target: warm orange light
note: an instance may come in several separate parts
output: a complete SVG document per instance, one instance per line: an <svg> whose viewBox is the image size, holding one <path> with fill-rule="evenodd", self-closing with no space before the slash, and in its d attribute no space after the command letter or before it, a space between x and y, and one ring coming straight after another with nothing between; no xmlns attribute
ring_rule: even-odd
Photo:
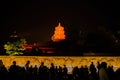
<svg viewBox="0 0 120 80"><path fill-rule="evenodd" d="M97 68L97 64L98 60L101 64L101 62L107 62L108 67L109 66L113 66L114 70L118 69L119 67L120 69L120 63L119 65L120 61L120 57L116 56L108 57L110 56L93 56L95 57L91 56L92 57L84 56L76 56L78 57L72 56L0 56L0 60L2 60L4 65L5 65L5 67L9 68L9 66L13 63L11 62L16 61L17 63L17 65L24 67L26 63L29 59L30 63L30 65L34 65L32 66L37 65L39 67L42 61L43 62L44 62L47 67L50 67L50 64L53 63L54 63L55 66L62 66L63 68L63 65L66 65L67 68L72 68L77 66L79 67L87 65L89 67L92 61L94 63Z"/></svg>
<svg viewBox="0 0 120 80"><path fill-rule="evenodd" d="M61 26L60 21L58 25L58 26L55 27L54 35L53 35L51 39L53 40L51 41L57 42L55 41L60 41L65 39L65 33L64 35L65 31L64 33L64 27Z"/></svg>
<svg viewBox="0 0 120 80"><path fill-rule="evenodd" d="M22 48L25 49L32 49L32 45L22 45Z"/></svg>

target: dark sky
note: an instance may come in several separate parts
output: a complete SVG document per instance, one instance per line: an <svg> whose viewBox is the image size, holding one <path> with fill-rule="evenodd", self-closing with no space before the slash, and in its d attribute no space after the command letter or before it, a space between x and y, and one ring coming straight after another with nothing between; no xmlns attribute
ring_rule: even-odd
<svg viewBox="0 0 120 80"><path fill-rule="evenodd" d="M85 0L71 0L57 0L53 1L49 0L39 0L37 1L35 0L27 2L19 0L13 1L9 0L9 1L4 0L4 1L0 3L1 7L0 10L1 15L0 16L1 23L0 24L0 30L1 42L9 36L11 32L13 32L15 29L20 35L20 36L24 37L30 42L41 42L50 40L50 39L53 34L53 32L56 25L57 27L58 22L60 21L63 27L64 26L66 31L68 27L75 27L73 28L79 29L81 26L86 25L90 28L94 28L97 26L103 25L107 25L110 27L106 27L112 30L118 30L119 28L120 22L119 3L116 1L115 0L107 2L107 0L105 3L105 0L97 0L93 2L90 0L89 1Z"/></svg>

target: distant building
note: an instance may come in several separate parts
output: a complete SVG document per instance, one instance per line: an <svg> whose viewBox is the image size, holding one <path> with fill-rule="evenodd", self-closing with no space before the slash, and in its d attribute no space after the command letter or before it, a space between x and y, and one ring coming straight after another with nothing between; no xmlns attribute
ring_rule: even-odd
<svg viewBox="0 0 120 80"><path fill-rule="evenodd" d="M51 38L53 42L57 42L63 40L65 40L66 36L65 35L64 27L60 25L62 24L59 22L58 26L55 27L55 30L53 36Z"/></svg>
<svg viewBox="0 0 120 80"><path fill-rule="evenodd" d="M10 36L10 38L17 38L18 36L17 32L15 30Z"/></svg>
<svg viewBox="0 0 120 80"><path fill-rule="evenodd" d="M36 43L32 44L23 45L22 48L24 48L30 53L31 52L33 48L37 48L41 50L42 53L55 53L55 52L54 48L52 48L46 44L43 45L45 46L41 45L43 43L34 44Z"/></svg>

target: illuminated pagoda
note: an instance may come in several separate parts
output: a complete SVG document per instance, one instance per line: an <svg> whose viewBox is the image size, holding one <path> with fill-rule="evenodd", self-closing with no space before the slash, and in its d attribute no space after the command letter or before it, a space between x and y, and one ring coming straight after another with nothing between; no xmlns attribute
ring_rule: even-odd
<svg viewBox="0 0 120 80"><path fill-rule="evenodd" d="M58 26L55 27L54 35L53 35L51 39L52 39L53 42L58 42L64 40L65 40L65 36L64 27L62 27L60 21L58 25Z"/></svg>

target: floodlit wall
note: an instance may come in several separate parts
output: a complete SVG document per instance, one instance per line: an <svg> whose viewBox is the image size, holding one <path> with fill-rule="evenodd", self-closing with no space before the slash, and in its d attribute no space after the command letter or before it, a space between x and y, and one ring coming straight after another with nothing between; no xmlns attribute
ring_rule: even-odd
<svg viewBox="0 0 120 80"><path fill-rule="evenodd" d="M0 56L0 60L2 60L5 66L8 67L12 64L13 61L16 61L17 63L17 65L24 66L28 60L30 61L30 65L34 65L32 66L37 65L39 68L40 63L42 62L46 63L44 64L49 67L51 63L53 63L57 66L61 65L62 67L64 64L68 67L69 71L73 68L72 67L76 66L80 67L81 65L85 66L85 65L89 66L91 62L95 62L94 63L96 66L98 61L100 62L104 62L103 61L107 62L108 65L113 65L114 67L114 69L120 68L120 57L108 57L110 56L106 57L107 56L101 57L97 57L99 56L94 57L90 56L92 57L85 57L81 56L75 57L67 56L63 57L65 56Z"/></svg>

